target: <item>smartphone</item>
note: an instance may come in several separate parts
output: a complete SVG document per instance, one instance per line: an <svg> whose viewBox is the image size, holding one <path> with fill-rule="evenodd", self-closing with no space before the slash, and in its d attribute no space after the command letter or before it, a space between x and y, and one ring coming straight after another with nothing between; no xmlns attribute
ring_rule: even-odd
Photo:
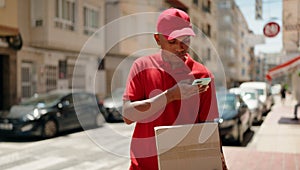
<svg viewBox="0 0 300 170"><path fill-rule="evenodd" d="M210 83L211 79L212 78L201 78L199 79L195 79L192 84L193 85L198 85L199 84L204 85L208 85Z"/></svg>

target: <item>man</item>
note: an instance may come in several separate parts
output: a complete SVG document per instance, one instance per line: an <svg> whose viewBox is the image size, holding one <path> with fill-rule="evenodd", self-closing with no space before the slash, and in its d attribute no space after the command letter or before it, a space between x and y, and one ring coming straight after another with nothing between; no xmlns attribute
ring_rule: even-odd
<svg viewBox="0 0 300 170"><path fill-rule="evenodd" d="M191 25L189 16L183 11L174 8L170 8L162 12L158 18L157 25L157 33L153 35L157 43L162 48L159 53L148 56L141 57L134 62L129 75L125 92L123 98L124 102L123 107L123 118L126 124L130 124L136 121L136 124L131 143L131 150L130 152L131 160L130 170L154 170L158 169L154 127L165 125L188 124L210 121L212 121L219 116L218 111L215 92L214 79L213 75L206 67L192 59L188 53L190 41L190 37L195 35ZM209 85L192 85L192 80L205 77L209 77L213 79ZM224 161L224 169L227 168Z"/></svg>
<svg viewBox="0 0 300 170"><path fill-rule="evenodd" d="M296 89L296 91L294 92L296 92L295 96L296 98L296 102L297 102L294 107L294 116L293 120L297 120L298 122L299 119L297 114L298 110L298 107L300 107L300 89Z"/></svg>
<svg viewBox="0 0 300 170"><path fill-rule="evenodd" d="M285 103L286 95L286 91L287 89L285 84L284 83L281 87L281 92L280 90L281 97L281 101L283 106Z"/></svg>

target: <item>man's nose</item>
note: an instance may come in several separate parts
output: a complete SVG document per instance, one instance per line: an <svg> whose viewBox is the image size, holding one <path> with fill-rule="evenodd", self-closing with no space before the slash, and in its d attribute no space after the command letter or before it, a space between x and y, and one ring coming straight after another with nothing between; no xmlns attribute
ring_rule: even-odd
<svg viewBox="0 0 300 170"><path fill-rule="evenodd" d="M176 51L179 52L185 51L184 50L184 46L187 46L182 42L179 41L175 44L177 44L176 47Z"/></svg>

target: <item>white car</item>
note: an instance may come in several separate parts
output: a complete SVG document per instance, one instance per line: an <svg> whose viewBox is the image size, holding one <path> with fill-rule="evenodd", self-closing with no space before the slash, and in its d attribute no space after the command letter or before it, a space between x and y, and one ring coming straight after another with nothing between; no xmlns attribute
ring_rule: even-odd
<svg viewBox="0 0 300 170"><path fill-rule="evenodd" d="M272 86L271 85L271 90L270 88L272 95L276 95L280 94L280 91L282 87L281 84L276 84Z"/></svg>
<svg viewBox="0 0 300 170"><path fill-rule="evenodd" d="M273 97L270 92L270 86L265 82L245 82L240 85L241 92L242 91L244 91L248 89L252 89L257 91L259 96L259 100L263 103L263 113L264 115L268 113L271 109L272 105L274 104L274 100Z"/></svg>
<svg viewBox="0 0 300 170"><path fill-rule="evenodd" d="M257 91L252 89L243 89L245 90L241 91L241 96L243 99L245 103L246 103L252 114L252 119L254 123L258 123L262 122L263 114L263 107L264 107L263 103L259 100L259 96Z"/></svg>

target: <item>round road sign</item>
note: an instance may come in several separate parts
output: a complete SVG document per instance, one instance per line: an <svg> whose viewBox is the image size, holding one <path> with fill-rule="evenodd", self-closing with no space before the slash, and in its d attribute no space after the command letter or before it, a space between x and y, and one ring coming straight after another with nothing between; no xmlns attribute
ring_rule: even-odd
<svg viewBox="0 0 300 170"><path fill-rule="evenodd" d="M280 26L275 22L271 22L267 23L264 27L263 32L266 37L275 37L280 31Z"/></svg>

